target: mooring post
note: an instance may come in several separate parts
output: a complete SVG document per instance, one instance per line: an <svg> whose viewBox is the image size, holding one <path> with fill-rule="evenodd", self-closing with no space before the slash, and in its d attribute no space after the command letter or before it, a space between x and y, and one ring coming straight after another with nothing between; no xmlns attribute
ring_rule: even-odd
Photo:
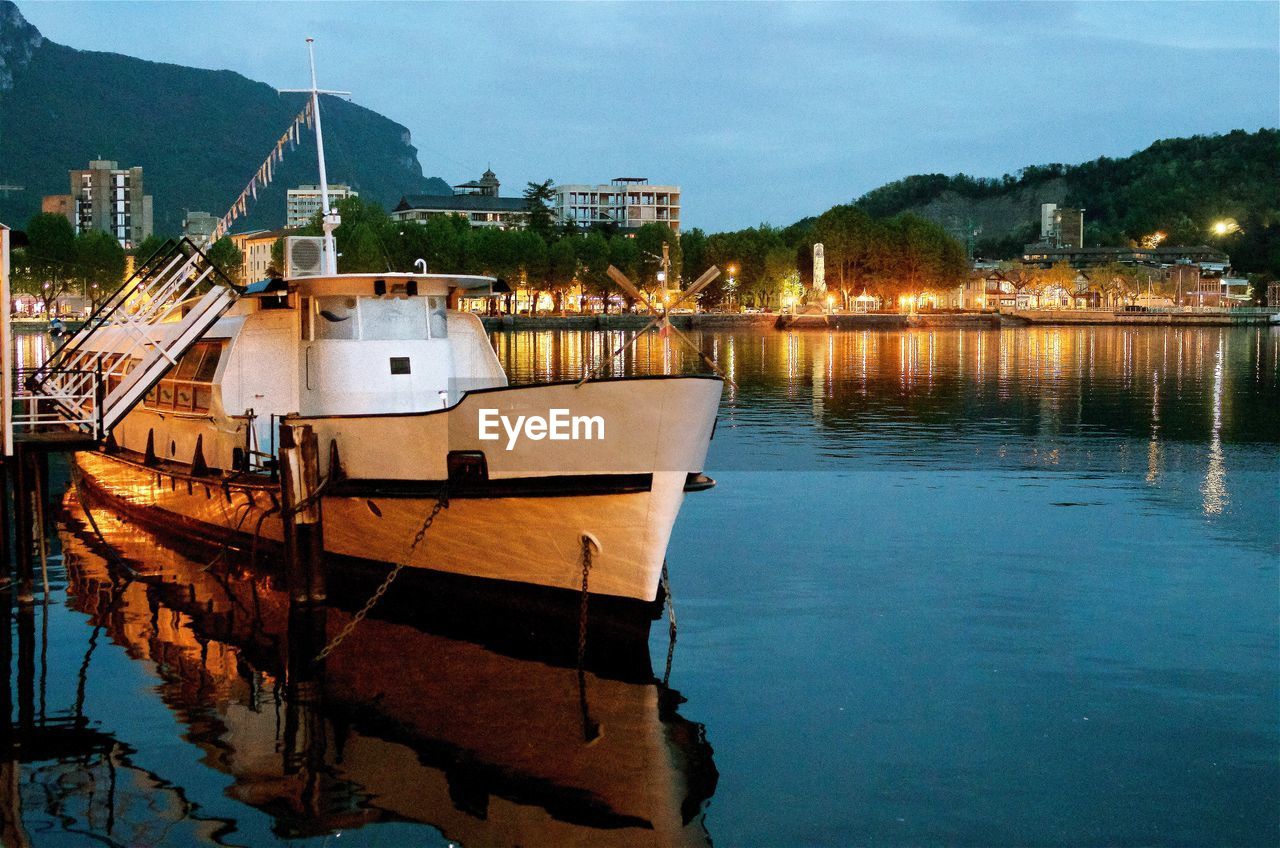
<svg viewBox="0 0 1280 848"><path fill-rule="evenodd" d="M285 774L296 774L305 769L313 774L318 773L323 763L325 739L323 720L320 709L322 696L322 666L315 658L326 642L326 608L322 605L290 600L288 616L286 698L283 756Z"/></svg>
<svg viewBox="0 0 1280 848"><path fill-rule="evenodd" d="M17 568L18 594L17 600L21 604L33 603L33 574L35 538L34 492L33 465L27 448L19 448L15 457L13 481L15 532L15 563Z"/></svg>
<svg viewBox="0 0 1280 848"><path fill-rule="evenodd" d="M6 582L11 578L12 566L9 526L11 517L9 485L9 477L10 461L0 456L0 583Z"/></svg>
<svg viewBox="0 0 1280 848"><path fill-rule="evenodd" d="M284 519L287 582L291 599L306 603L322 602L326 595L323 559L323 535L322 514L319 495L319 464L317 439L313 429L308 424L297 429L282 423L279 434L279 463L281 475L281 496Z"/></svg>

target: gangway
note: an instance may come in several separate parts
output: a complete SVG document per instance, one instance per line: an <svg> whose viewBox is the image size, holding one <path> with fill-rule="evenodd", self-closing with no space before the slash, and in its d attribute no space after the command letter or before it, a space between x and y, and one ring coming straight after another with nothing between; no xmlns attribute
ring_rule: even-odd
<svg viewBox="0 0 1280 848"><path fill-rule="evenodd" d="M99 305L76 334L33 371L13 375L13 430L48 430L51 425L61 425L97 440L105 437L234 303L243 290L225 276L190 239L170 240L138 266L130 278Z"/></svg>

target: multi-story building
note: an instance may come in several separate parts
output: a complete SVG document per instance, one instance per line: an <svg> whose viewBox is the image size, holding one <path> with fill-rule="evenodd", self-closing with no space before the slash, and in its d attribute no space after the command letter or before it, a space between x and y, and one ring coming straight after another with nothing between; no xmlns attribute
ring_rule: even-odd
<svg viewBox="0 0 1280 848"><path fill-rule="evenodd" d="M644 177L617 177L607 185L567 184L557 186L554 209L556 220L563 224L572 223L580 227L612 224L623 229L633 229L649 223L664 223L678 235L680 226L681 188L674 185L652 185Z"/></svg>
<svg viewBox="0 0 1280 848"><path fill-rule="evenodd" d="M1229 267L1229 258L1220 250L1207 246L1178 246L1147 248L1137 247L1047 247L1041 242L1024 246L1023 264L1046 268L1064 260L1077 267L1087 267L1113 262L1131 265L1139 264L1154 267L1161 267L1179 263L1193 263L1204 269L1220 273Z"/></svg>
<svg viewBox="0 0 1280 848"><path fill-rule="evenodd" d="M220 220L210 213L202 211L188 211L183 222L183 234L197 244L207 242L217 227Z"/></svg>
<svg viewBox="0 0 1280 848"><path fill-rule="evenodd" d="M75 219L73 199L70 194L62 195L47 195L42 198L41 213L60 215L67 218L74 225Z"/></svg>
<svg viewBox="0 0 1280 848"><path fill-rule="evenodd" d="M242 282L247 283L259 281L268 277L268 270L272 264L272 248L277 240L292 233L289 228L271 230L255 230L231 235L232 242L242 253Z"/></svg>
<svg viewBox="0 0 1280 848"><path fill-rule="evenodd" d="M1040 245L1053 248L1083 248L1084 235L1083 214L1085 209L1073 208L1060 208L1054 203L1042 203L1041 208L1041 232Z"/></svg>
<svg viewBox="0 0 1280 848"><path fill-rule="evenodd" d="M144 193L143 169L139 167L120 168L117 162L108 160L92 160L87 169L70 170L69 174L72 201L71 220L78 233L94 229L110 233L126 248L130 248L152 234L152 197Z"/></svg>
<svg viewBox="0 0 1280 848"><path fill-rule="evenodd" d="M319 185L302 185L287 190L286 228L297 228L309 224L313 217L322 211L322 193ZM328 190L330 205L336 205L338 201L349 197L358 197L358 192L343 184L330 184Z"/></svg>
<svg viewBox="0 0 1280 848"><path fill-rule="evenodd" d="M528 202L522 197L499 197L500 182L491 170L486 170L480 179L455 185L453 195L404 195L390 216L396 220L423 222L437 216L452 215L465 218L473 228L491 227L505 229L525 227L528 216Z"/></svg>

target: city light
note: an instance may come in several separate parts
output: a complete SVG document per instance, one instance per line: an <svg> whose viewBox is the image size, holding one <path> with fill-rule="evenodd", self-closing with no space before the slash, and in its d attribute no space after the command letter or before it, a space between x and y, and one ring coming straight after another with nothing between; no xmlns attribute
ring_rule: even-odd
<svg viewBox="0 0 1280 848"><path fill-rule="evenodd" d="M1142 238L1142 246L1147 249L1154 249L1167 239L1167 234L1162 231L1157 231Z"/></svg>
<svg viewBox="0 0 1280 848"><path fill-rule="evenodd" d="M1225 236L1236 233L1240 230L1239 223L1235 220L1230 218L1227 218L1216 221L1212 226L1212 232L1219 237Z"/></svg>

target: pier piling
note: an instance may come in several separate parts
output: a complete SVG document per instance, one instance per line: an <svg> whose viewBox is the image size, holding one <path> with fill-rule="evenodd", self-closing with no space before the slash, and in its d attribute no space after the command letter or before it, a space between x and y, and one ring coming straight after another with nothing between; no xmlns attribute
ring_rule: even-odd
<svg viewBox="0 0 1280 848"><path fill-rule="evenodd" d="M324 602L326 595L318 440L309 424L296 428L281 423L279 439L279 463L281 475L281 494L284 519L287 581L291 598L302 603Z"/></svg>

